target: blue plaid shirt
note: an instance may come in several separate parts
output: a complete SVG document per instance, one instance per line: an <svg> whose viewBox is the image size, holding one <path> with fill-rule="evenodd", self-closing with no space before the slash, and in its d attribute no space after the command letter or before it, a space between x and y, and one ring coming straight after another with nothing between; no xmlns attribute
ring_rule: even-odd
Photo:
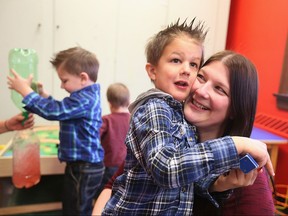
<svg viewBox="0 0 288 216"><path fill-rule="evenodd" d="M91 163L96 163L104 160L104 151L101 145L99 133L102 122L101 116L100 93L100 84L94 84L78 91L72 92L69 97L64 98L62 101L57 101L51 97L47 98L44 98L33 92L26 96L22 101L25 105L25 109L42 117L48 120L55 120L60 121L60 131L59 135L60 143L58 150L58 156L60 161L70 162L73 161L83 161Z"/></svg>
<svg viewBox="0 0 288 216"><path fill-rule="evenodd" d="M194 183L210 175L219 175L231 169L239 167L239 158L234 143L230 137L226 137L219 139L196 144L195 128L187 123L184 118L182 104L166 94L166 96L149 99L143 97L137 100L146 102L138 106L131 119L130 128L126 138L127 152L126 161L123 174L116 179L113 185L112 197L108 202L105 207L102 215L166 215L176 216L174 215L192 215L194 195Z"/></svg>

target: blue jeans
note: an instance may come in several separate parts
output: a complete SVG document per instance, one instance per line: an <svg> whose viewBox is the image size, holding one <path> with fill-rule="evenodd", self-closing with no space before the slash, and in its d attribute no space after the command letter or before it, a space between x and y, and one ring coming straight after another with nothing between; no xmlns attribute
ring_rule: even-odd
<svg viewBox="0 0 288 216"><path fill-rule="evenodd" d="M104 172L104 166L103 162L101 162L94 164L83 162L72 162L67 164L65 169L64 182L63 205L63 215L84 216L91 215L93 208L93 200L98 189L101 183Z"/></svg>

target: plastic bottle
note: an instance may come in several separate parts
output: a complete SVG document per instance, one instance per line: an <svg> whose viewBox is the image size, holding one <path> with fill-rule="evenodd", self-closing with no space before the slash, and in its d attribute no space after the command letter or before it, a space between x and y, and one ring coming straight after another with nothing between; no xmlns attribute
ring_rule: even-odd
<svg viewBox="0 0 288 216"><path fill-rule="evenodd" d="M39 141L38 137L35 132L31 129L22 130L17 132L12 141L13 147L13 175L12 179L13 183L16 188L29 188L37 184L40 180L40 154Z"/></svg>
<svg viewBox="0 0 288 216"><path fill-rule="evenodd" d="M31 129L26 129L17 132L14 137L12 142L13 148L13 175L12 180L15 187L20 188L29 188L36 184L40 181L40 159L39 140L35 132ZM31 73L33 76L33 80L36 81L38 77L37 74L38 57L36 51L32 49L26 49L16 48L10 50L9 55L9 69L14 69L18 74L24 78L28 78ZM15 105L21 110L24 117L26 118L28 117L28 113L23 107L22 101L23 97L18 93L14 89L11 92L11 98ZM37 90L35 82L31 86L35 92Z"/></svg>
<svg viewBox="0 0 288 216"><path fill-rule="evenodd" d="M29 49L15 48L10 50L9 55L9 69L14 69L18 74L24 78L28 78L30 74L32 74L34 83L32 83L33 91L37 91L35 83L38 79L38 74L37 70L38 62L38 57L36 51L33 49ZM17 92L13 90L11 92L11 98L15 105L22 111L24 116L28 116L24 109L23 106L22 101L23 97ZM10 75L12 75L11 73L10 71Z"/></svg>

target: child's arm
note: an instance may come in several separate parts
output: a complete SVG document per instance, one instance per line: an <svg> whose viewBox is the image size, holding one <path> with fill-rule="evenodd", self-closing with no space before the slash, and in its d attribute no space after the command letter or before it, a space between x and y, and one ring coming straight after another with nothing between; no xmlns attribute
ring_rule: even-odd
<svg viewBox="0 0 288 216"><path fill-rule="evenodd" d="M106 204L111 197L112 191L112 189L108 188L104 188L101 192L96 201L92 212L92 215L101 215L102 212Z"/></svg>
<svg viewBox="0 0 288 216"><path fill-rule="evenodd" d="M33 78L31 74L27 79L22 78L14 69L11 69L11 73L14 75L10 77L10 76L7 77L8 81L8 86L10 89L14 89L16 91L24 97L34 91L33 90L31 87L32 80Z"/></svg>
<svg viewBox="0 0 288 216"><path fill-rule="evenodd" d="M137 155L137 159L143 166L146 170L153 178L155 183L161 187L172 188L179 187L196 182L206 177L211 174L216 178L220 175L232 169L239 168L239 154L250 153L256 160L261 167L268 163L271 167L272 173L274 173L266 145L259 141L241 137L233 139L230 137L224 137L214 140L210 140L203 143L192 144L194 135L191 128L186 127L185 122L180 124L176 123L174 110L168 104L157 99L146 102L145 106L140 106L133 115L131 122L132 129L137 128L134 132L127 136L127 145L131 145L135 155ZM202 187L208 189L212 183L207 184ZM136 134L142 134L135 139ZM183 146L183 141L188 142Z"/></svg>

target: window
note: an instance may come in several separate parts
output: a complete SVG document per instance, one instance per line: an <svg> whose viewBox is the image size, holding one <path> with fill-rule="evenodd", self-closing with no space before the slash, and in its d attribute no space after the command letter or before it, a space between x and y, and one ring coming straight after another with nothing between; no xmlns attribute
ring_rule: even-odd
<svg viewBox="0 0 288 216"><path fill-rule="evenodd" d="M288 110L288 35L287 35L285 52L284 55L284 60L282 72L280 82L279 92L274 94L277 100L277 106L279 109L283 109Z"/></svg>

